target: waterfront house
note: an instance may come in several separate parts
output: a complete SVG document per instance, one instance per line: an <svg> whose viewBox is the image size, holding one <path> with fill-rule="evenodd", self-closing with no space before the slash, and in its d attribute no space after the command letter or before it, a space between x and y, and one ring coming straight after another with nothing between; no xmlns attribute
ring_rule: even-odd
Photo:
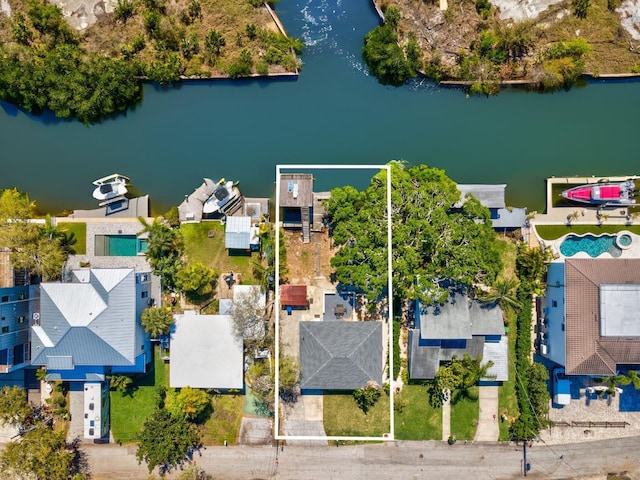
<svg viewBox="0 0 640 480"><path fill-rule="evenodd" d="M375 321L359 322L332 322L300 321L299 326L300 352L300 386L302 390L354 390L362 388L370 382L375 382L378 386L382 386L383 363L382 322Z"/></svg>
<svg viewBox="0 0 640 480"><path fill-rule="evenodd" d="M283 228L287 228L302 229L303 243L310 243L310 237L311 222L313 217L313 176L310 174L294 174L284 173L280 175L278 187L279 189L279 203L278 207L282 209L282 224Z"/></svg>
<svg viewBox="0 0 640 480"><path fill-rule="evenodd" d="M122 268L118 269L82 269L71 271L68 282L42 283L40 287L40 302L39 323L32 325L31 346L32 364L46 367L48 380L103 382L108 374L143 373L152 358L149 337L140 324L141 312L149 305L152 298L151 273Z"/></svg>
<svg viewBox="0 0 640 480"><path fill-rule="evenodd" d="M461 194L461 200L455 204L453 208L461 208L467 196L471 195L479 201L484 206L489 209L493 228L500 231L518 229L526 225L526 208L507 208L505 200L505 196L506 184L489 185L477 184L458 184L457 187Z"/></svg>
<svg viewBox="0 0 640 480"><path fill-rule="evenodd" d="M18 285L0 289L0 387L7 385L14 385L25 386L25 373L24 368L30 365L30 344L29 331L31 323L39 323L38 302L38 285Z"/></svg>
<svg viewBox="0 0 640 480"><path fill-rule="evenodd" d="M243 341L235 335L233 327L233 318L229 315L199 315L193 311L187 311L183 314L174 316L174 323L170 336L170 387L175 388L190 387L195 388L218 389L222 390L243 388Z"/></svg>
<svg viewBox="0 0 640 480"><path fill-rule="evenodd" d="M640 259L600 258L590 259L567 259L563 262L553 262L548 269L546 296L540 305L540 323L542 331L541 355L565 368L565 375L583 375L604 376L615 375L621 367L640 365Z"/></svg>
<svg viewBox="0 0 640 480"><path fill-rule="evenodd" d="M409 353L408 364L410 378L418 380L434 379L441 362L451 361L454 357L461 358L466 354L474 359L481 355L483 363L494 362L488 371L488 377L495 381L508 381L508 341L505 330L502 312L499 306L485 304L469 299L465 292L451 292L447 303L425 305L417 301L415 310L414 327L409 330Z"/></svg>

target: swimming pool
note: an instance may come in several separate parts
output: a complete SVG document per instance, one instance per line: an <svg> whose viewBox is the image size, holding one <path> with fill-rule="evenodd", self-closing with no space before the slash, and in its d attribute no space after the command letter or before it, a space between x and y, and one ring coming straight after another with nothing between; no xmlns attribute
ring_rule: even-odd
<svg viewBox="0 0 640 480"><path fill-rule="evenodd" d="M590 257L594 258L604 253L608 253L613 257L618 257L622 254L622 250L618 247L617 240L617 235L613 235L605 234L596 236L591 234L581 235L570 234L565 238L560 246L560 253L566 257L571 257L581 252L587 253Z"/></svg>
<svg viewBox="0 0 640 480"><path fill-rule="evenodd" d="M139 254L144 254L148 246L148 240L136 237L135 235L95 235L95 255L100 256L135 256Z"/></svg>

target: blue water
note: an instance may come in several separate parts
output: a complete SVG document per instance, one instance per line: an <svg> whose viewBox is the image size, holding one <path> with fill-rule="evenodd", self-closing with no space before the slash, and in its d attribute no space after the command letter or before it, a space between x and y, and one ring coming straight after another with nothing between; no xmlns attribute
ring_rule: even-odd
<svg viewBox="0 0 640 480"><path fill-rule="evenodd" d="M632 384L622 387L623 393L619 395L619 410L622 412L640 411L640 390L636 389Z"/></svg>
<svg viewBox="0 0 640 480"><path fill-rule="evenodd" d="M238 180L245 196L272 196L276 163L338 164L384 163L396 158L446 169L449 176L460 183L507 183L507 203L540 211L544 208L544 178L554 175L628 175L637 173L637 113L640 109L640 83L591 84L585 88L545 95L508 90L493 98L467 97L460 91L441 88L428 81L416 81L400 88L386 88L369 75L360 57L364 35L379 23L370 0L281 0L275 7L290 35L305 39L304 65L299 80L209 81L166 89L146 84L143 103L125 115L88 128L76 122L28 115L12 106L0 103L0 157L3 167L0 188L16 186L52 214L65 209L94 208L91 180L116 172L129 176L138 189L150 195L152 211L163 214L171 205L177 205L202 182L202 176ZM362 188L371 174L364 171L346 174L316 173L318 191L349 183Z"/></svg>
<svg viewBox="0 0 640 480"><path fill-rule="evenodd" d="M596 236L588 234L581 236L571 234L567 236L560 246L560 253L566 257L570 257L580 252L584 252L593 258L597 257L602 254L607 252L613 257L620 257L621 251L616 245L616 235L606 235Z"/></svg>

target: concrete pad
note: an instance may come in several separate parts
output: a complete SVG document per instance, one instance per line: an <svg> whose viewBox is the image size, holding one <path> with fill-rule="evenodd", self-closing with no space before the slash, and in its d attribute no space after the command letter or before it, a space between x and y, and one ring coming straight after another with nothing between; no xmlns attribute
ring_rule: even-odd
<svg viewBox="0 0 640 480"><path fill-rule="evenodd" d="M284 427L285 435L290 436L312 436L321 437L326 436L325 430L322 422L314 421L303 421L305 420L295 421L285 420ZM308 446L327 446L327 440L297 440L287 439L287 445Z"/></svg>
<svg viewBox="0 0 640 480"><path fill-rule="evenodd" d="M490 386L479 386L479 418L475 437L474 441L497 441L499 438L499 431L498 394L498 385Z"/></svg>
<svg viewBox="0 0 640 480"><path fill-rule="evenodd" d="M242 417L238 443L242 445L266 445L271 443L273 437L272 430L272 420L268 418L264 418Z"/></svg>
<svg viewBox="0 0 640 480"><path fill-rule="evenodd" d="M84 390L78 390L76 391L72 390L68 392L69 401L68 408L71 418L70 424L67 436L68 441L71 441L76 438L83 440L84 434Z"/></svg>

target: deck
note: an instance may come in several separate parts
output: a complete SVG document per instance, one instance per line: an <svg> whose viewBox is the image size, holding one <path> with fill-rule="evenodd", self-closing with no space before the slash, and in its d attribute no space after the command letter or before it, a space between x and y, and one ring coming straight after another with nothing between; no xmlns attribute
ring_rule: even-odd
<svg viewBox="0 0 640 480"><path fill-rule="evenodd" d="M109 201L108 204L96 209L84 210L74 210L68 218L76 218L81 219L92 218L101 218L120 219L131 218L135 219L139 217L149 218L149 195L130 199L127 200L128 204L128 208L116 209L113 201Z"/></svg>

